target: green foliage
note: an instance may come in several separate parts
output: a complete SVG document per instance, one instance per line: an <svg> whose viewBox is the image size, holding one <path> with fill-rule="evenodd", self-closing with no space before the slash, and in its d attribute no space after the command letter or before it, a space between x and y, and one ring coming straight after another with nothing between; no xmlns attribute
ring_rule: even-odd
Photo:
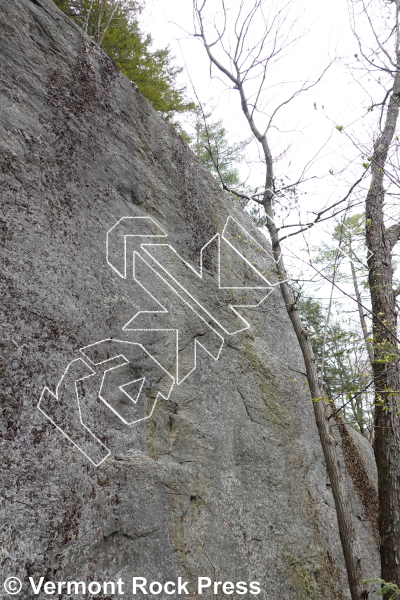
<svg viewBox="0 0 400 600"><path fill-rule="evenodd" d="M266 225L267 221L267 217L266 217L264 209L259 205L252 205L248 210L248 212L253 220L256 226L259 227L263 227Z"/></svg>
<svg viewBox="0 0 400 600"><path fill-rule="evenodd" d="M326 329L325 357L323 379L330 393L340 399L340 405L346 406L343 413L348 423L368 438L372 423L372 390L369 390L371 382L371 367L368 353L372 345L367 337L371 325L365 313L362 321L357 304L350 305L348 324L343 323L343 304L337 312L334 302L331 313L331 321ZM363 302L362 292L367 288L367 269L365 265L365 234L366 220L364 214L354 214L337 224L332 231L330 244L325 242L314 248L313 262L322 265L322 271L329 279L341 284L350 285L354 290L353 294ZM310 336L319 367L321 363L325 328L325 309L317 301L316 306L304 306L299 308L307 313L304 317L308 322L312 319ZM381 356L387 362L391 357L389 348L382 348Z"/></svg>
<svg viewBox="0 0 400 600"><path fill-rule="evenodd" d="M356 238L364 243L365 233L365 213L358 213L353 215L346 218L343 223L339 223L334 230L334 239L339 240L343 240L347 243L352 242Z"/></svg>
<svg viewBox="0 0 400 600"><path fill-rule="evenodd" d="M364 288L366 285L367 272L361 259L365 253L365 231L366 223L364 214L356 214L347 218L335 226L331 235L331 239L333 243L322 242L319 247L313 247L314 256L312 261L322 265L331 265L324 270L330 278L335 277L336 282L341 281L346 281L351 282L351 277L347 269L342 268L343 263L348 263L348 258L351 257L358 275L361 279L361 284ZM338 245L342 251L338 253Z"/></svg>
<svg viewBox="0 0 400 600"><path fill-rule="evenodd" d="M228 138L228 133L221 120L211 121L211 112L206 113L199 107L195 109L194 135L190 145L193 151L201 162L211 173L219 184L226 184L229 188L250 197L258 191L250 188L241 180L237 165L244 160L245 149L250 142L250 138L231 144ZM290 186L283 178L275 180L276 187L274 201L274 207L275 213L281 215L290 214L297 203L299 192L296 186ZM253 220L256 226L261 227L265 226L267 218L263 207L258 203L246 199L231 193L231 198L240 203Z"/></svg>
<svg viewBox="0 0 400 600"><path fill-rule="evenodd" d="M326 310L320 302L310 297L305 299L300 299L298 305L302 321L307 331L308 336L311 342L318 366L322 367L324 340L325 336L324 369L324 382L328 390L332 395L341 392L344 388L355 391L355 386L352 380L352 369L348 369L354 345L357 341L357 337L355 333L336 321L326 324Z"/></svg>
<svg viewBox="0 0 400 600"><path fill-rule="evenodd" d="M63 11L88 33L96 43L100 44L107 53L124 74L137 85L139 89L156 110L159 111L171 124L175 114L194 109L195 105L185 98L185 89L177 86L177 78L182 68L175 66L169 48L152 51L151 46L153 41L151 35L142 33L137 19L143 6L136 0L54 0L58 7Z"/></svg>
<svg viewBox="0 0 400 600"><path fill-rule="evenodd" d="M202 108L198 108L194 111L196 117L194 125L195 132L191 147L193 151L202 164L209 170L217 181L221 184L221 177L225 184L234 189L243 189L243 184L240 179L239 173L235 165L242 161L244 156L244 151L251 139L241 141L233 144L229 144L227 131L223 125L222 119L212 122L208 120L212 113L203 114Z"/></svg>
<svg viewBox="0 0 400 600"><path fill-rule="evenodd" d="M317 365L320 370L323 357L324 339L325 337L324 364L323 382L331 397L337 398L337 406L346 405L343 415L351 426L362 434L367 434L370 423L370 399L359 392L365 388L368 378L360 352L363 347L362 336L348 327L341 321L333 319L326 325L326 308L318 301L312 298L299 299L298 306L300 315L315 354Z"/></svg>
<svg viewBox="0 0 400 600"><path fill-rule="evenodd" d="M202 164L208 169L220 185L226 184L229 188L249 196L255 193L241 179L237 166L244 158L245 149L250 142L251 138L231 144L228 139L228 133L221 119L216 121L210 121L211 112L206 113L199 107L194 111L195 115L194 128L195 132L190 144L193 151ZM250 215L257 226L261 227L265 225L266 219L264 209L259 205L241 198L235 194L229 193L233 200L240 203Z"/></svg>
<svg viewBox="0 0 400 600"><path fill-rule="evenodd" d="M400 597L400 589L395 583L387 582L380 578L371 578L373 579L364 580L363 583L365 584L369 584L371 583L382 587L374 593L380 596L384 596L389 593L388 600L394 600Z"/></svg>

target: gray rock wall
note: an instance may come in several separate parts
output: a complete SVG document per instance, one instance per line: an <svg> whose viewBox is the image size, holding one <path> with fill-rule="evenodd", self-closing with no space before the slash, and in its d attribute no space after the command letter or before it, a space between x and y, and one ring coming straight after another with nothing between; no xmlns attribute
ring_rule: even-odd
<svg viewBox="0 0 400 600"><path fill-rule="evenodd" d="M221 245L221 286L255 286L258 278L251 265L275 282L266 241L247 216L226 197L176 133L152 109L130 81L119 73L107 56L48 0L0 0L1 83L0 88L0 172L2 259L2 477L0 582L2 598L48 598L44 592L34 596L28 577L36 581L114 581L120 578L126 583L124 598L133 598L129 582L134 576L162 582L183 577L194 596L199 575L217 581L260 581L261 593L231 596L267 600L348 599L333 501L309 399L302 388L304 365L278 289L260 307L240 310L251 327L232 336L214 323L216 314L227 328L242 322L229 310L229 303L247 303L262 292L220 291L216 285L218 270L217 241L204 248L202 282L166 248L154 248L136 258L136 282L132 277L132 253L143 240L127 238L127 276L123 279L106 261L106 234L122 217L152 217L153 234L163 228L169 243L185 262L199 270L200 250L233 218ZM83 420L92 433L83 430L78 417L73 376L58 399L53 395L69 363L85 356L79 350L106 339L140 344L145 348L125 374L137 380L143 370L155 377L152 389L146 383L136 407L126 403L116 388L121 382L110 375L114 411L97 397L104 369L76 385ZM354 489L354 510L366 578L378 575L377 543ZM179 299L167 275L155 265L151 252L170 273L174 272L187 291L194 289L211 314L193 311L194 301L182 291ZM141 310L157 310L157 299L170 312L138 315L137 329L180 327L177 353L175 333L139 331L124 326ZM129 422L150 414L157 390L165 391L176 372L185 380L159 399L150 418L129 426L117 416L123 412ZM128 227L110 241L109 254L123 265L123 234L130 231ZM20 596L5 593L2 582L14 575L24 583ZM105 446L111 455L97 467L65 437L65 432L100 462ZM64 434L36 407L46 386L42 405L64 429ZM116 355L111 343L101 350L104 360ZM204 597L226 598L220 589L217 595L207 590ZM142 288L146 281L153 298ZM246 264L232 246L248 259Z"/></svg>

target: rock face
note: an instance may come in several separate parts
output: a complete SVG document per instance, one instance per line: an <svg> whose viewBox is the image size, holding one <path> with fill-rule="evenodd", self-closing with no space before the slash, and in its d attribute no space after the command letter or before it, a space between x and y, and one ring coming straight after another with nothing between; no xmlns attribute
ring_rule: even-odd
<svg viewBox="0 0 400 600"><path fill-rule="evenodd" d="M243 212L231 203L181 140L101 51L49 0L1 0L0 176L3 273L1 282L3 367L2 408L1 598L48 598L48 593L35 594L29 581L123 581L124 598L136 598L131 589L131 577L144 577L149 582L187 580L189 595L195 595L199 576L215 581L260 582L261 593L232 596L270 600L342 599L349 598L332 497L309 398L302 389L304 367L278 288L257 308L237 309L243 320L229 309L230 304L257 304L266 291L233 288L266 286L259 272L275 283L266 241ZM356 492L352 490L365 577L378 575L377 542ZM13 575L24 585L19 596L8 594L2 583ZM122 363L121 353L130 364L106 373L101 398L99 392L104 372ZM220 586L216 595L209 587L202 596L226 598ZM95 598L119 597L93 587ZM89 597L64 591L58 598ZM202 278L189 268L199 271L202 248Z"/></svg>

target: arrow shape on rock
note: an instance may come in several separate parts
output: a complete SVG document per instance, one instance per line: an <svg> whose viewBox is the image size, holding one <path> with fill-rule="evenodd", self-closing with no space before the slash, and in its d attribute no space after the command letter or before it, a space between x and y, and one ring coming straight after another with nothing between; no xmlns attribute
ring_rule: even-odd
<svg viewBox="0 0 400 600"><path fill-rule="evenodd" d="M123 327L123 331L135 331L135 340L140 342L163 367L176 377L176 381L179 386L196 367L198 346L204 349L214 360L218 360L225 339L184 299L178 293L172 285L138 254L134 252L134 278L143 289L156 301L160 308L152 311L141 310ZM175 359L174 364L170 364L164 345L153 342L150 332L162 334L169 331L174 335L175 351L174 350ZM162 303L158 299L162 298Z"/></svg>
<svg viewBox="0 0 400 600"><path fill-rule="evenodd" d="M174 378L151 356L141 344L123 340L105 339L85 347L80 350L89 361L96 365L104 365L103 369L104 373L99 393L101 399L126 425L132 425L151 416L159 396L167 400L169 397L175 382ZM125 388L139 382L142 379L146 380L136 387L136 396L134 399ZM122 363L107 369L107 362L118 357Z"/></svg>
<svg viewBox="0 0 400 600"><path fill-rule="evenodd" d="M134 237L152 238L153 237L167 237L167 233L150 217L123 217L107 232L106 245L106 254L107 262L120 277L126 279L127 269L127 238Z"/></svg>
<svg viewBox="0 0 400 600"><path fill-rule="evenodd" d="M78 382L95 375L95 371L80 358L72 361L67 367L57 386L55 394L46 387L44 388L37 407L60 431L72 443L90 460L94 466L98 466L110 455L110 451L92 432L83 422L80 403L80 397L77 386Z"/></svg>
<svg viewBox="0 0 400 600"><path fill-rule="evenodd" d="M164 273L170 284L179 286L181 295L207 320L212 319L226 334L231 335L247 329L251 326L239 313L235 308L245 308L256 307L264 301L273 290L273 287L263 275L229 243L222 237L223 251L225 258L229 255L238 272L245 269L249 283L241 281L241 285L222 285L221 278L221 236L217 233L202 249L200 255L200 267L198 271L183 259L172 246L165 244L151 244L145 243L140 246ZM234 271L232 277L236 276Z"/></svg>

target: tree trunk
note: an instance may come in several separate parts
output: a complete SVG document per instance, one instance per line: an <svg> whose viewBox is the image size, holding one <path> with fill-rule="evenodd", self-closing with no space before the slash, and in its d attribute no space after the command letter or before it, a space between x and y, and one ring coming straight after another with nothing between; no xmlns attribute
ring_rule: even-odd
<svg viewBox="0 0 400 600"><path fill-rule="evenodd" d="M331 409L325 400L325 395L319 383L315 359L311 344L302 324L292 291L286 282L287 276L283 261L277 228L274 223L271 200L266 197L264 206L267 216L267 225L270 235L282 294L286 307L301 348L306 369L308 382L313 401L314 414L327 467L336 509L340 538L345 561L351 595L352 600L361 600L368 597L363 582L360 559L355 533L351 503L346 476L341 472L338 453L338 444L331 432L328 419L328 413Z"/></svg>
<svg viewBox="0 0 400 600"><path fill-rule="evenodd" d="M362 304L362 300L358 285L357 276L355 269L354 264L352 260L353 252L350 241L350 262L353 284L354 289L357 302L358 309L360 322L366 347L369 359L371 366L374 358L373 349L369 338L368 329L366 321L364 314L364 310Z"/></svg>
<svg viewBox="0 0 400 600"><path fill-rule="evenodd" d="M384 225L384 171L389 148L394 136L399 111L400 89L400 58L399 56L393 91L389 103L384 127L382 133L375 142L372 160L372 178L366 201L366 237L368 249L372 253L368 260L369 279L373 316L373 335L374 355L373 368L376 404L374 448L378 472L379 498L379 529L381 540L380 550L381 556L381 577L386 581L396 583L400 588L400 420L398 415L400 393L399 348L397 340L397 314L393 284L392 249L399 237L399 224L386 229Z"/></svg>
<svg viewBox="0 0 400 600"><path fill-rule="evenodd" d="M199 8L195 0L193 6L200 30L195 35L201 38L210 60L217 68L232 83L240 95L241 107L252 133L262 148L265 167L265 185L262 204L265 210L276 266L283 298L301 348L306 368L309 387L312 394L315 418L326 462L336 508L339 530L352 600L361 600L368 597L362 582L361 566L355 534L352 509L345 474L341 473L336 441L330 431L326 411L329 409L323 399L324 395L320 389L313 350L301 322L292 292L286 281L287 277L281 250L278 233L273 217L272 200L274 193L273 161L266 134L259 130L254 120L257 102L250 104L244 89L244 81L250 72L246 70L244 78L239 65L243 48L242 34L238 37L236 51L230 55L232 63L232 70L227 69L214 55L212 49L216 42L208 44L205 33L202 12L205 5L205 0ZM255 7L250 20L255 16Z"/></svg>

